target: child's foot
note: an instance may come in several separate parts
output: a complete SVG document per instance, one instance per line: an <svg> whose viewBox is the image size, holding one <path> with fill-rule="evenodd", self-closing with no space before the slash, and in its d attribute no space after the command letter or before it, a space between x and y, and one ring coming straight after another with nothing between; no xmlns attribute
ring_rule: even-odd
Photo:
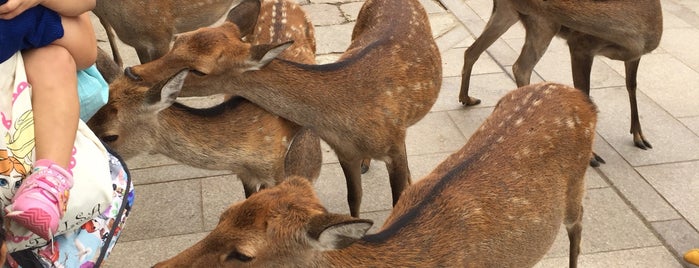
<svg viewBox="0 0 699 268"><path fill-rule="evenodd" d="M49 160L42 159L35 163L32 174L25 178L13 199L11 205L7 206L6 210L7 212L6 217L13 220L46 240L50 240L57 230L59 221L65 212L69 195L69 191L73 184L72 175L60 166Z"/></svg>
<svg viewBox="0 0 699 268"><path fill-rule="evenodd" d="M685 261L686 261L692 264L699 266L699 249L692 249L688 251L687 251L684 256Z"/></svg>

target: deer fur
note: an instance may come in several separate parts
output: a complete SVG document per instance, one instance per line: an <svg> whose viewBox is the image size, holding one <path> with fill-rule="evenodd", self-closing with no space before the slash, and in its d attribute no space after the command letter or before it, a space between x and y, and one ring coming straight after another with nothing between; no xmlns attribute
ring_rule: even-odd
<svg viewBox="0 0 699 268"><path fill-rule="evenodd" d="M211 25L218 21L230 8L234 1L230 0L167 0L149 1L127 0L120 1L98 0L93 11L105 29L116 62L121 68L123 64L112 29L121 41L135 49L139 58L140 62L144 63L160 57L168 51L174 35L178 33L194 30L198 28Z"/></svg>
<svg viewBox="0 0 699 268"><path fill-rule="evenodd" d="M641 56L654 50L659 44L663 26L660 0L648 0L566 1L554 0L544 1L522 0L494 0L492 14L482 33L465 52L460 96L459 100L465 105L476 105L481 101L469 95L470 77L473 65L480 55L514 24L518 21L522 22L526 31L525 43L519 56L512 68L517 86L528 85L534 67L544 53L553 37L557 35L567 40L570 51L574 86L588 94L590 89L590 74L594 56L602 55L615 60L625 61L626 87L629 95L631 110L631 126L630 130L635 145L642 149L653 148L642 133L636 100L637 72Z"/></svg>
<svg viewBox="0 0 699 268"><path fill-rule="evenodd" d="M374 234L365 234L373 222L326 211L306 180L298 177L261 192L246 200L232 205L221 215L218 225L203 239L171 259L158 263L155 267L482 267L532 267L548 252L558 233L561 224L565 224L570 241L570 267L576 267L581 241L584 186L584 176L592 149L596 120L596 108L585 94L571 87L550 82L522 87L509 93L503 97L490 115L462 149L450 156L430 173L405 191L380 230Z"/></svg>
<svg viewBox="0 0 699 268"><path fill-rule="evenodd" d="M312 131L271 113L240 97L234 97L215 107L204 109L195 109L176 103L186 73L181 73L159 83L134 82L123 75L110 84L110 100L88 123L96 135L113 147L117 152L127 159L141 153L160 153L185 164L206 169L231 170L243 181L246 197L257 191L258 187L267 187L278 184L288 175L302 175L314 181L319 175L322 160L319 137ZM260 10L269 11L274 7L296 8L294 12L288 12L285 22L266 13L249 22L263 30L249 33L247 38L253 42L285 42L291 37L300 40L281 57L308 63L315 63L315 42L312 25L304 13L295 2L286 0L276 0L263 2ZM275 28L279 31L277 35L271 35L265 30Z"/></svg>
<svg viewBox="0 0 699 268"><path fill-rule="evenodd" d="M185 68L198 75L189 75L182 91L183 96L200 96L221 93L237 94L272 112L313 130L335 150L346 178L351 215L358 216L362 196L360 162L368 158L383 160L387 164L394 205L410 180L405 144L406 129L417 122L427 114L436 100L442 80L440 55L432 36L427 14L417 0L396 1L382 0L370 0L365 2L357 18L350 46L337 62L324 65L308 65L276 58L290 43L278 43L251 45L240 40L248 31L245 25L231 19L216 28L204 28L178 36L171 51L160 59L125 70L136 81L158 81ZM249 16L258 16L253 8ZM215 45L201 46L202 42Z"/></svg>

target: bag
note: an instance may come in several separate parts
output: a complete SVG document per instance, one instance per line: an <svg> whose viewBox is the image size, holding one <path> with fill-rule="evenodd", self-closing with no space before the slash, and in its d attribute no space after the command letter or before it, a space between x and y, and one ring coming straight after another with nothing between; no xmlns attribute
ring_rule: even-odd
<svg viewBox="0 0 699 268"><path fill-rule="evenodd" d="M42 247L17 251L10 254L9 267L99 267L111 251L116 243L133 204L134 196L133 185L128 169L123 160L116 155L117 154L110 150L110 167L115 197L110 207L102 214L76 229L54 238L54 243Z"/></svg>
<svg viewBox="0 0 699 268"><path fill-rule="evenodd" d="M28 174L34 161L34 139L33 116L31 104L31 87L27 82L23 60L19 52L8 60L0 64L0 119L3 123L0 127L0 191L0 207L3 208L9 204L23 178ZM80 120L73 150L73 157L68 168L72 170L74 178L74 184L71 190L66 212L61 220L56 234L64 234L74 231L87 222L103 214L113 201L112 177L110 173L110 155L103 145L84 123ZM5 220L5 226L8 238L6 242L9 252L44 246L48 242L19 225L9 220Z"/></svg>

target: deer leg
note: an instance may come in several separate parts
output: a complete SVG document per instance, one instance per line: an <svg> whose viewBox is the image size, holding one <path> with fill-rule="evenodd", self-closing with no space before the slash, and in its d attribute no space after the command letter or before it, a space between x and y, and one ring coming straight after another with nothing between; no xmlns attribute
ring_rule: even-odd
<svg viewBox="0 0 699 268"><path fill-rule="evenodd" d="M351 160L341 159L339 161L344 174L346 179L347 191L347 198L349 206L350 211L350 215L354 217L359 217L361 203L363 191L362 192L361 173L361 163L362 159Z"/></svg>
<svg viewBox="0 0 699 268"><path fill-rule="evenodd" d="M652 148L651 144L645 139L642 133L638 112L636 95L637 81L637 72L640 60L640 58L628 61L625 61L626 85L629 97L631 109L631 125L630 132L633 136L634 144L638 147L645 150L651 148Z"/></svg>
<svg viewBox="0 0 699 268"><path fill-rule="evenodd" d="M464 63L462 71L462 79L459 100L462 104L467 106L476 105L481 102L479 99L471 97L468 94L470 83L470 78L473 66L480 55L511 27L519 19L517 11L511 7L509 1L494 1L492 14L482 33L464 53Z"/></svg>
<svg viewBox="0 0 699 268"><path fill-rule="evenodd" d="M528 16L522 15L521 19L526 31L525 42L518 58L512 67L516 83L518 87L530 84L531 77L534 67L538 62L545 52L554 36L557 34L560 29L560 25L548 21L542 17L532 16Z"/></svg>
<svg viewBox="0 0 699 268"><path fill-rule="evenodd" d="M568 40L569 49L571 57L571 61L574 86L589 96L590 90L590 75L594 57L589 48L583 46L582 44L586 44L587 42L581 38L579 40L576 36L572 35ZM593 156L590 160L590 166L595 167L600 166L600 163L607 163L600 156L593 152Z"/></svg>
<svg viewBox="0 0 699 268"><path fill-rule="evenodd" d="M583 209L582 202L584 191L584 184L583 177L584 173L581 173L578 180L572 180L571 184L568 187L568 195L567 200L565 221L564 221L569 240L569 267L573 268L577 267L577 261L580 251L582 227L582 221Z"/></svg>
<svg viewBox="0 0 699 268"><path fill-rule="evenodd" d="M388 171L393 201L393 205L395 205L399 199L404 189L411 184L410 172L409 169L407 159L406 149L404 141L400 145L396 145L390 156L390 160L386 162L386 166Z"/></svg>

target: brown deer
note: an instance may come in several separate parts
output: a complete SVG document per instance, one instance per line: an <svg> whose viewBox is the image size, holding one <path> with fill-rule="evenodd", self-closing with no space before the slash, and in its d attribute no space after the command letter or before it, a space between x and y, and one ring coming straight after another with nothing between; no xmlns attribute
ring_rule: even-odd
<svg viewBox="0 0 699 268"><path fill-rule="evenodd" d="M153 84L143 82L135 83L123 75L110 84L110 100L88 123L96 135L113 147L117 152L127 159L140 153L160 153L183 163L200 168L233 171L243 181L246 197L257 191L258 187L273 186L289 175L301 175L313 180L319 176L322 159L319 137L311 131L267 111L240 97L234 97L215 107L204 109L194 109L175 102L181 88L186 72L164 82ZM312 25L305 14L295 2L287 0L274 0L256 4L263 12L259 18L246 21L252 25L257 25L257 31L249 33L247 37L251 42L283 42L293 38L300 41L283 53L283 58L309 63L315 63L315 40ZM284 20L269 15L274 6L290 10ZM269 29L276 29L278 34L270 35ZM236 19L238 15L233 11L230 18Z"/></svg>
<svg viewBox="0 0 699 268"><path fill-rule="evenodd" d="M105 29L115 60L119 66L123 65L112 29L123 43L134 47L141 63L147 62L160 57L169 50L173 36L178 33L194 30L201 27L212 25L222 17L231 7L233 0L167 0L149 1L127 0L122 1L98 0L93 11Z"/></svg>
<svg viewBox="0 0 699 268"><path fill-rule="evenodd" d="M470 77L473 65L480 55L514 24L518 21L522 22L526 31L525 42L520 55L512 67L517 86L528 85L534 67L544 53L553 37L557 35L567 40L570 51L574 86L588 94L590 89L590 74L594 56L602 55L612 59L624 61L626 73L626 87L629 95L631 110L631 125L630 132L633 136L634 144L641 149L653 148L643 135L639 119L636 98L637 72L641 56L653 50L658 46L662 33L662 12L659 0L560 1L556 0L543 1L523 0L494 0L492 14L482 33L464 54L460 100L465 105L476 105L481 101L468 95Z"/></svg>
<svg viewBox="0 0 699 268"><path fill-rule="evenodd" d="M581 241L584 186L584 176L592 149L596 120L596 107L585 94L571 87L550 83L524 86L505 95L490 115L463 148L449 157L424 178L406 189L381 229L375 234L366 235L372 221L327 212L316 197L310 184L301 178L291 179L231 206L221 215L218 225L205 238L169 260L159 263L155 267L461 267L532 267L546 254L558 233L561 223L565 224L570 242L570 267L576 267Z"/></svg>
<svg viewBox="0 0 699 268"><path fill-rule="evenodd" d="M148 82L159 81L183 69L191 70L195 75L188 77L181 94L185 96L225 93L240 95L267 110L313 130L335 150L346 178L351 215L358 216L362 196L360 163L362 159L371 158L386 161L394 205L405 187L410 184L410 172L408 167L405 143L406 129L424 117L436 100L441 83L441 57L432 36L426 12L417 0L396 1L384 0L370 0L365 2L358 15L350 46L337 62L324 65L308 65L277 58L291 43L251 45L240 40L249 30L244 20L229 20L218 27L201 29L179 35L170 52L158 60L125 69L126 73L135 80ZM248 17L256 17L260 11L250 8ZM245 0L240 5L256 0Z"/></svg>

